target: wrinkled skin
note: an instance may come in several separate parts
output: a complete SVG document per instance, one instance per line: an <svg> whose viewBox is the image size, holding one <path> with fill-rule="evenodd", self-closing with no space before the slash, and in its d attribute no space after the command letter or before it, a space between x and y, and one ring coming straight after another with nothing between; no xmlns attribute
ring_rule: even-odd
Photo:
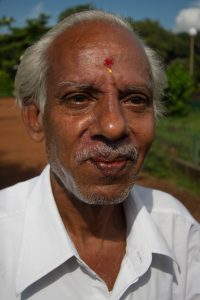
<svg viewBox="0 0 200 300"><path fill-rule="evenodd" d="M48 156L52 172L52 179L59 185L63 185L68 197L75 197L86 203L101 204L119 203L126 198L142 165L154 137L155 116L153 111L151 81L149 64L141 45L129 32L117 27L100 23L82 25L81 29L76 26L70 31L65 32L56 39L49 49L49 57L51 65L47 83L47 101L43 118ZM113 59L112 73L108 71L104 63L106 58ZM132 158L127 153L126 146L137 152L137 158ZM119 147L123 148L122 152L116 153L111 150ZM85 157L80 153L86 152Z"/></svg>

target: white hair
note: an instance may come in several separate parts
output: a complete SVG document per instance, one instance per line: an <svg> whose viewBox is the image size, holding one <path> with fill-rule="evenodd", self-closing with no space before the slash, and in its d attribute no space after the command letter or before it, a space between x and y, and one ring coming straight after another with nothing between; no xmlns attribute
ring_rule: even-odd
<svg viewBox="0 0 200 300"><path fill-rule="evenodd" d="M120 26L126 30L127 30L135 35L142 45L149 61L151 69L153 92L153 97L155 113L156 116L162 114L162 102L161 100L166 83L166 77L162 67L162 65L155 52L151 48L147 47L140 37L135 33L130 25L120 17L114 15L103 11L92 10L90 11L86 11L74 14L66 18L50 30L38 41L27 49L22 57L21 61L18 68L15 80L15 94L19 104L21 107L29 104L36 103L39 107L41 111L44 111L47 96L46 87L47 77L50 64L48 58L48 50L50 46L59 35L66 30L75 25L89 21L102 21L102 22Z"/></svg>

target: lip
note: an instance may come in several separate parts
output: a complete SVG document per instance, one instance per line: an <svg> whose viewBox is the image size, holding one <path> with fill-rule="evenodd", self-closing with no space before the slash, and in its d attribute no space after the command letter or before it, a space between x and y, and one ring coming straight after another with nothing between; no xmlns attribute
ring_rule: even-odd
<svg viewBox="0 0 200 300"><path fill-rule="evenodd" d="M126 166L128 162L128 159L126 158L107 159L104 158L93 158L88 161L104 174L106 175L115 176L119 174Z"/></svg>

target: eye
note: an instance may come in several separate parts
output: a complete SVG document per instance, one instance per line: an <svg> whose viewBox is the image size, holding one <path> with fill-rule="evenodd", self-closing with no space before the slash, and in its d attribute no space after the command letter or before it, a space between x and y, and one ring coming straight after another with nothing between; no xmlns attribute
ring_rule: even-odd
<svg viewBox="0 0 200 300"><path fill-rule="evenodd" d="M129 101L133 104L138 105L142 105L147 103L147 99L145 97L137 95L133 95L135 96L131 96L129 100L128 98L127 101Z"/></svg>
<svg viewBox="0 0 200 300"><path fill-rule="evenodd" d="M75 108L79 109L87 107L93 100L92 96L86 93L69 93L71 94L64 95L61 100L64 105L70 108Z"/></svg>
<svg viewBox="0 0 200 300"><path fill-rule="evenodd" d="M144 95L134 94L134 95L132 94L122 99L123 104L128 107L128 108L133 109L136 111L143 111L147 109L151 104L151 102L148 96Z"/></svg>
<svg viewBox="0 0 200 300"><path fill-rule="evenodd" d="M77 103L75 104L83 103L83 102L88 100L88 96L84 94L71 94L73 95L68 95L64 97L64 100L68 102L72 102Z"/></svg>

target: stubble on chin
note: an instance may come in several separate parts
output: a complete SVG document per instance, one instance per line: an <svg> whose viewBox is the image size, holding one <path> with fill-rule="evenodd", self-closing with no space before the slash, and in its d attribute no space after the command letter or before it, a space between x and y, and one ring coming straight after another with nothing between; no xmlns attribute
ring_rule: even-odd
<svg viewBox="0 0 200 300"><path fill-rule="evenodd" d="M77 200L89 205L115 205L123 202L128 196L135 182L136 178L134 178L127 183L127 184L123 186L117 194L113 192L113 195L110 195L110 192L105 191L109 185L106 185L106 188L99 191L93 192L95 191L90 191L90 188L85 185L82 186L81 184L76 182L71 176L69 181L69 175L62 171L63 172L56 172L52 171L57 182L62 188L67 198L73 200L71 201Z"/></svg>
<svg viewBox="0 0 200 300"><path fill-rule="evenodd" d="M100 192L96 191L91 191L89 187L90 182L87 186L83 183L78 182L65 168L60 161L57 155L56 148L56 144L52 147L47 147L47 155L51 170L52 175L55 179L57 183L64 191L66 197L76 199L86 204L91 205L113 205L121 203L127 198L135 182L137 176L134 176L125 183L122 186L119 192L112 195L106 192L106 188ZM77 165L77 169L79 164L82 164L86 157L88 157L92 151L86 151L81 154L79 153L75 154L74 161ZM136 163L138 153L136 150L129 147L127 147L119 151L124 151L129 151L133 157ZM108 177L104 179L105 183L105 187L113 184L114 181L116 185L116 178ZM95 151L102 151L103 154L109 154L105 151L109 151L104 146L103 150L99 150L99 148L96 148Z"/></svg>

